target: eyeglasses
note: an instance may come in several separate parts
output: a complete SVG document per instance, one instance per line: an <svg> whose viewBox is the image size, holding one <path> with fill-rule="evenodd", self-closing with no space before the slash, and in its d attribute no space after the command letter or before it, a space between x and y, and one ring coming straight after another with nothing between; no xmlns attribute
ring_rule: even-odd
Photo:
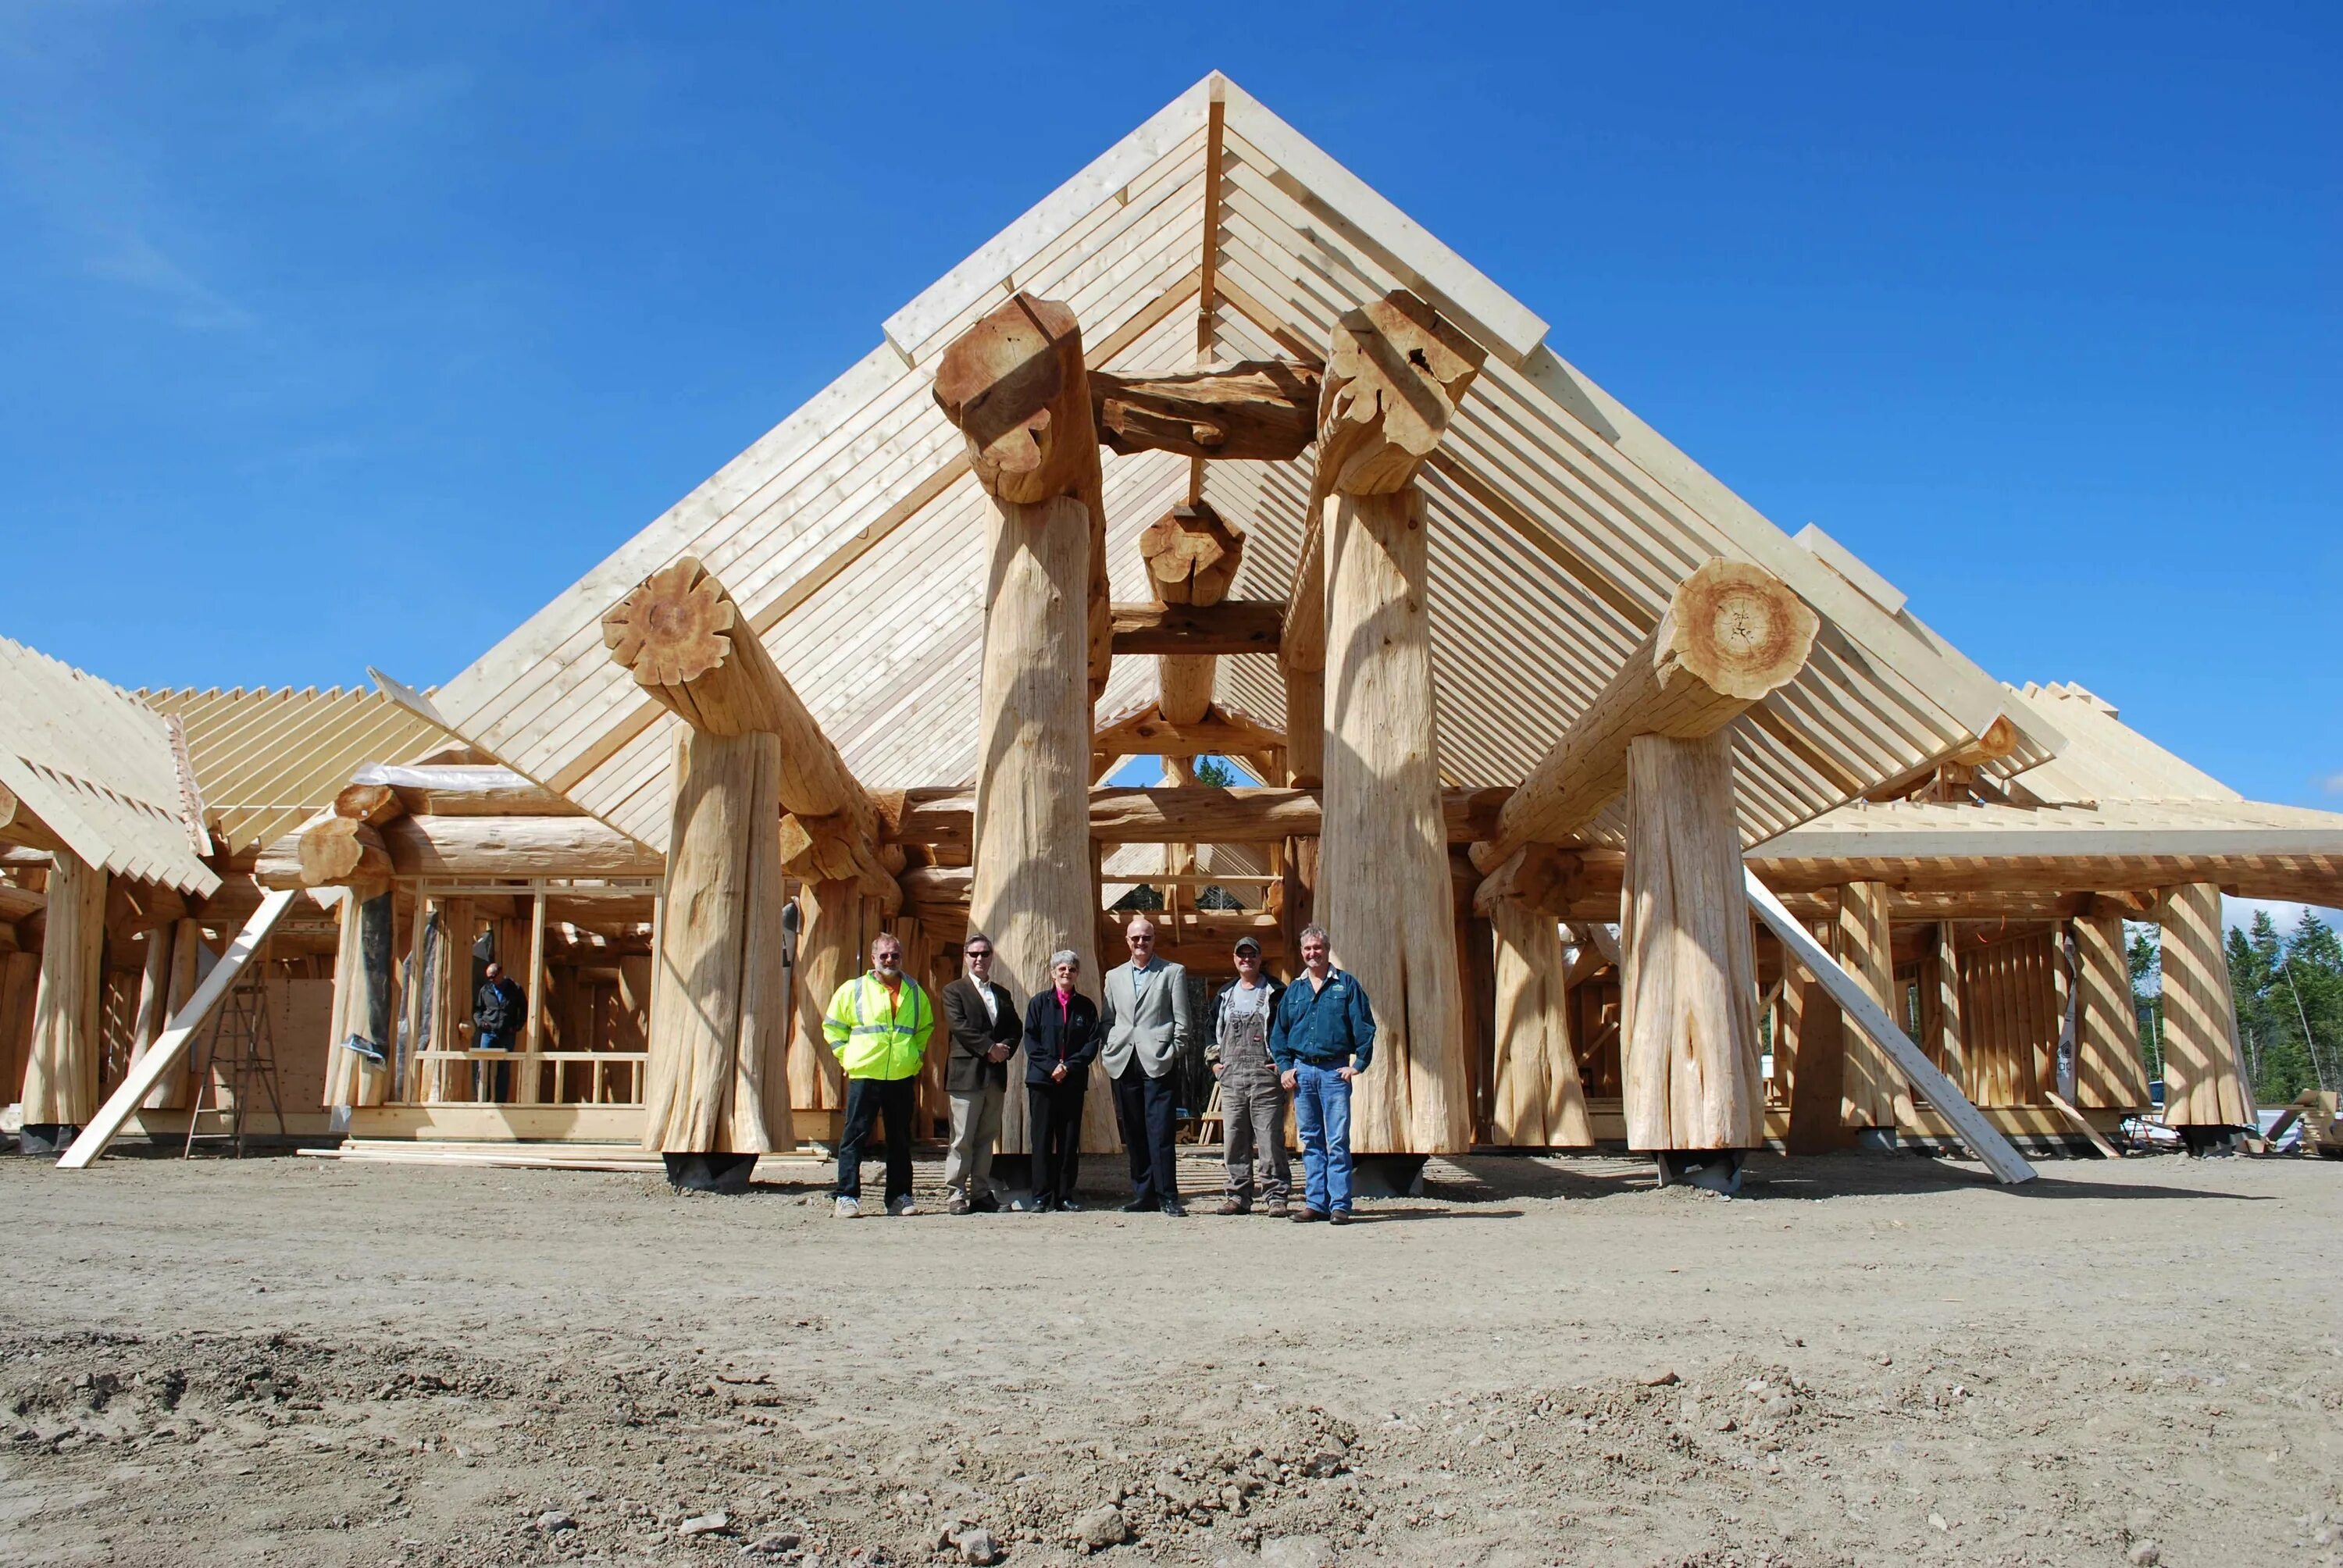
<svg viewBox="0 0 2343 1568"><path fill-rule="evenodd" d="M990 949L976 949L974 950L964 950L964 957L970 960L988 958L992 955Z"/></svg>

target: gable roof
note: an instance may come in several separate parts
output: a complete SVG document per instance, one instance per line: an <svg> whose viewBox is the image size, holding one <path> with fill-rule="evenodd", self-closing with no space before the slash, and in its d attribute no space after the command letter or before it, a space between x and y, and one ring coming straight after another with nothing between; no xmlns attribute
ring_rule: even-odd
<svg viewBox="0 0 2343 1568"><path fill-rule="evenodd" d="M1748 860L1759 872L1819 862L1923 862L1940 870L1950 862L1986 866L2032 860L2083 860L2097 868L2101 888L2211 880L2247 895L2331 905L2343 900L2343 814L2250 800L2121 722L2116 707L2078 685L2028 685L2011 693L2030 708L2046 710L2067 739L2057 757L2006 779L2007 801L1853 801L1752 849Z"/></svg>
<svg viewBox="0 0 2343 1568"><path fill-rule="evenodd" d="M376 761L407 762L447 742L445 732L378 692L312 689L168 689L138 692L146 705L179 720L208 826L230 856L256 848L301 824L328 804L361 765Z"/></svg>
<svg viewBox="0 0 2343 1568"><path fill-rule="evenodd" d="M207 847L173 736L166 719L118 687L7 638L0 637L0 785L4 785L80 859L112 874L208 897L221 879L200 858Z"/></svg>
<svg viewBox="0 0 2343 1568"><path fill-rule="evenodd" d="M1674 586L1711 555L1753 560L1783 578L1825 618L1809 668L1735 725L1745 838L1758 840L1972 742L2006 708L2004 691L1902 607L1888 608L1775 527L1544 346L1545 323L1217 72L1183 94L888 319L880 346L452 680L435 699L435 717L472 745L654 847L665 843L673 720L604 654L598 616L659 566L696 554L726 586L855 772L874 789L968 781L975 770L987 501L969 471L962 440L929 396L935 360L962 329L1020 289L1073 307L1091 364L1133 374L1192 368L1206 272L1214 357L1319 358L1336 315L1400 286L1413 290L1491 350L1487 365L1423 477L1432 512L1432 612L1440 769L1452 784L1517 781L1655 623ZM1213 460L1203 496L1250 538L1234 595L1282 598L1291 579L1309 479L1304 465ZM1186 492L1188 461L1171 453L1103 454L1110 574L1119 600L1147 598L1135 538ZM1282 722L1282 688L1272 658L1222 659L1221 699L1271 723ZM1100 712L1128 711L1153 696L1154 660L1118 658ZM2038 763L2056 749L2056 727L2027 709L2009 769ZM1591 836L1617 840L1616 807Z"/></svg>

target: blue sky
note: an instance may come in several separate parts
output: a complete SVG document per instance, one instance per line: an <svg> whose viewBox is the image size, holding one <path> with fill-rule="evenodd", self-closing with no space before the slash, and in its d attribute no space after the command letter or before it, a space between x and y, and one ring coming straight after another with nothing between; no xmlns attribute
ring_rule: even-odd
<svg viewBox="0 0 2343 1568"><path fill-rule="evenodd" d="M2003 678L2081 680L2147 732L2254 797L2343 809L2343 730L2332 618L2338 571L2342 8L2325 5L1704 6L1331 7L1061 7L127 5L17 3L0 30L0 531L13 571L0 630L124 683L354 683L371 662L417 684L442 681L877 342L881 318L1206 69L1219 65L1551 321L1553 345L1787 528L1815 521L1864 555L1955 643Z"/></svg>

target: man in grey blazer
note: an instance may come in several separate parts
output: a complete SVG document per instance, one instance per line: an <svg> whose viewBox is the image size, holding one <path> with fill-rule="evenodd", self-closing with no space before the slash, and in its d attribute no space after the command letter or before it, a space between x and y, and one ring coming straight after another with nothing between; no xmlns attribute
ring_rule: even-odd
<svg viewBox="0 0 2343 1568"><path fill-rule="evenodd" d="M1176 1109L1171 1071L1175 1055L1189 1030L1189 1004L1184 968L1154 957L1155 926L1143 914L1134 916L1125 932L1131 962L1110 968L1102 978L1101 1030L1105 1039L1100 1059L1111 1079L1120 1127L1128 1154L1134 1194L1124 1211L1157 1210L1175 1218L1185 1214L1178 1192L1175 1143Z"/></svg>

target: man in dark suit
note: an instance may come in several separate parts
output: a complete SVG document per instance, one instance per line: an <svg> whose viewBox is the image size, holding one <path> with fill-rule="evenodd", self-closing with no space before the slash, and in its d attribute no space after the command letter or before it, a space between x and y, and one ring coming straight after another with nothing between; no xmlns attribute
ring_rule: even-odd
<svg viewBox="0 0 2343 1568"><path fill-rule="evenodd" d="M1158 1210L1174 1218L1185 1214L1177 1186L1175 1087L1170 1072L1189 1031L1189 1008L1184 968L1154 956L1155 927L1144 915L1136 915L1125 931L1131 962L1111 969L1102 979L1101 1017L1105 1040L1100 1058L1111 1079L1121 1132L1128 1153L1134 1194L1125 1211Z"/></svg>
<svg viewBox="0 0 2343 1568"><path fill-rule="evenodd" d="M1022 1038L1022 1026L1010 991L991 980L993 959L991 940L981 932L970 932L961 946L966 972L943 989L942 1005L950 1038L945 1084L950 1103L950 1141L944 1172L947 1213L997 1212L1001 1206L990 1175L992 1157L1002 1120L1008 1059Z"/></svg>

